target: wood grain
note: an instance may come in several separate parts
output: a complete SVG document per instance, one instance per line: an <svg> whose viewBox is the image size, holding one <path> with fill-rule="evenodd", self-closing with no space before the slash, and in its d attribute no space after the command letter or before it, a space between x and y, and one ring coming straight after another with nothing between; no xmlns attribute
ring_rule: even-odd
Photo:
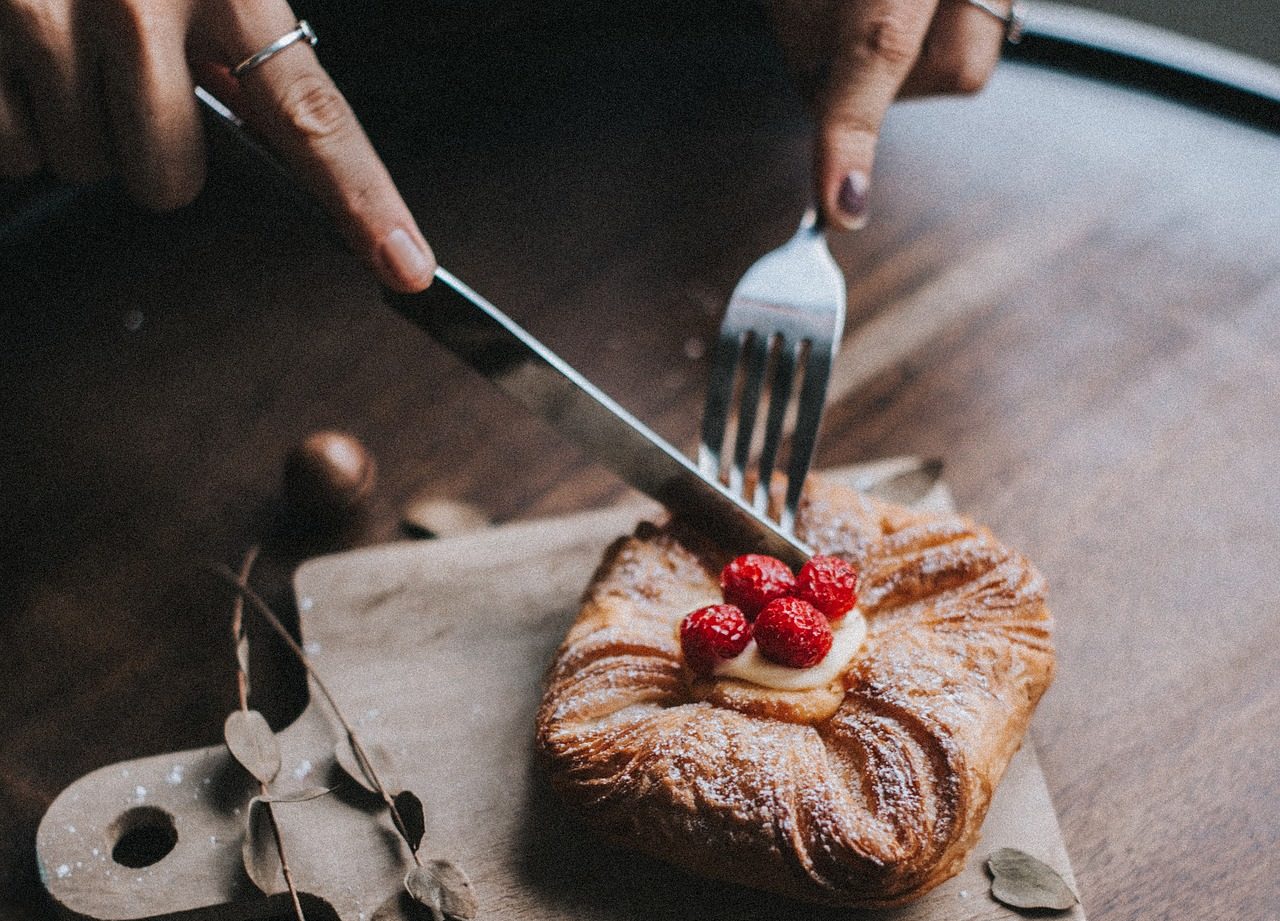
<svg viewBox="0 0 1280 921"><path fill-rule="evenodd" d="M1025 66L1003 65L989 89L973 99L904 104L891 113L871 195L872 225L836 246L850 289L848 394L830 407L818 461L827 467L896 453L943 457L958 504L1038 562L1051 583L1062 668L1032 727L1086 903L1095 918L1271 917L1280 903L1280 883L1268 867L1280 841L1280 680L1274 667L1280 496L1275 486L1280 364L1280 147L1274 137L1133 92ZM361 531L328 542L370 543L396 536L402 504L421 492L474 504L495 521L576 511L617 500L623 488L385 311L361 270L264 190L247 191L233 164L222 163L192 209L156 217L101 195L0 252L0 526L3 530L0 714L7 735L0 756L0 919L52 917L34 870L35 825L58 791L87 771L131 757L213 744L234 698L225 600L199 569L206 560L235 564L252 542L266 542L259 577L284 607L292 564L326 546L289 530L275 499L284 455L310 429L333 426L357 433L377 455L382 481ZM675 444L694 446L706 371L705 349L737 274L792 229L806 196L809 129L761 22L735 7L612 16L569 29L534 22L515 38L453 36L439 46L411 24L322 43L445 264L510 312ZM264 651L259 706L278 728L300 713L306 695L296 670ZM908 317L953 310L932 339L911 327L869 339L862 323L905 305ZM869 340L896 362L888 370L855 374ZM327 37L343 35L340 22L311 18Z"/></svg>

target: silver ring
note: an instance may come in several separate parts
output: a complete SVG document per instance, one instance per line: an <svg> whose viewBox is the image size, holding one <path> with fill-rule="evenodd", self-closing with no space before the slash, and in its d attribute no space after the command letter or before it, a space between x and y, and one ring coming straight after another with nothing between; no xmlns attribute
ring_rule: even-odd
<svg viewBox="0 0 1280 921"><path fill-rule="evenodd" d="M254 54L245 59L231 69L231 74L238 78L265 62L289 46L299 41L305 41L313 48L318 42L318 38L306 20L299 20L296 28L272 42Z"/></svg>
<svg viewBox="0 0 1280 921"><path fill-rule="evenodd" d="M1024 31L1025 20L1019 3L1015 0L1007 12L988 0L965 0L971 5L989 14L1004 23L1005 27L1004 40L1012 45L1020 42Z"/></svg>

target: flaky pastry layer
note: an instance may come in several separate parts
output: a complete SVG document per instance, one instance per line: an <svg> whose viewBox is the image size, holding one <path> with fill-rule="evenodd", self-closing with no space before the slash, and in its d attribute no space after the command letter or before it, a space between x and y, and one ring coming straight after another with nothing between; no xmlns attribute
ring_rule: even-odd
<svg viewBox="0 0 1280 921"><path fill-rule="evenodd" d="M824 904L880 908L912 900L958 872L975 842L992 795L1053 672L1051 625L1041 577L1026 560L959 515L913 512L813 478L801 508L797 532L819 552L842 556L861 570L860 609L869 622L865 650L833 686L800 692L771 691L734 680L694 680L683 667L675 628L686 612L718 595L717 574L734 550L711 547L679 526L643 526L611 547L585 595L581 611L555 658L537 720L537 742L555 789L606 837L701 874Z"/></svg>

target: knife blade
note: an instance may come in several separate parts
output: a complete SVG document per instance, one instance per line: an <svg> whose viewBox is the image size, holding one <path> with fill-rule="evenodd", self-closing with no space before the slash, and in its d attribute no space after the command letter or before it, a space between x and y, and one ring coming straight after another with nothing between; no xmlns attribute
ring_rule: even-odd
<svg viewBox="0 0 1280 921"><path fill-rule="evenodd" d="M687 458L643 424L505 314L441 267L431 286L422 293L406 295L383 288L387 300L399 312L536 415L545 420L636 489L650 496L672 512L731 543L778 557L797 569L814 554L802 541L756 511L721 484L701 474ZM317 204L246 130L230 110L201 87L195 92L211 138L229 144L245 162L264 172L267 180L328 226Z"/></svg>
<svg viewBox="0 0 1280 921"><path fill-rule="evenodd" d="M701 474L689 460L524 329L449 272L440 267L431 286L421 293L407 295L385 290L389 303L401 314L530 411L539 416L630 485L654 499L676 515L729 544L773 555L797 569L814 554L803 542L757 512L721 484Z"/></svg>

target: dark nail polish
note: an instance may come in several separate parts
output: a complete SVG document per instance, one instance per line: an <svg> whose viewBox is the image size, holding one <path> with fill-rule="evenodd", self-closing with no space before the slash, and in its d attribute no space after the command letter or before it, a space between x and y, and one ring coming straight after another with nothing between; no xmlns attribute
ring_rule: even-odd
<svg viewBox="0 0 1280 921"><path fill-rule="evenodd" d="M867 203L869 184L869 177L865 172L855 170L847 174L841 183L838 194L838 205L846 219L845 224L848 229L856 229L865 225L867 218Z"/></svg>

